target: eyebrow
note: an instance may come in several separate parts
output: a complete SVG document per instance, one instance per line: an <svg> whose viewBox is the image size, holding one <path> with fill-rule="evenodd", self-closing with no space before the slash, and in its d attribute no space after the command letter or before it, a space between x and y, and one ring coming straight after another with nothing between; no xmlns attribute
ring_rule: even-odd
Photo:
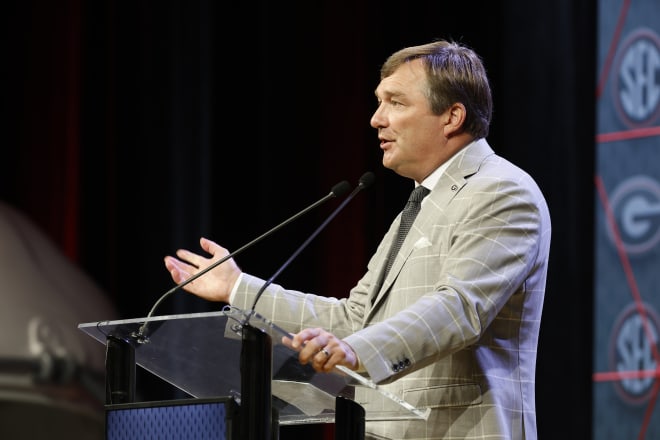
<svg viewBox="0 0 660 440"><path fill-rule="evenodd" d="M405 96L405 93L397 90L393 90L386 88L385 88L380 91L382 91L381 95L389 98ZM378 87L374 92L374 93L377 98L379 97L378 92Z"/></svg>

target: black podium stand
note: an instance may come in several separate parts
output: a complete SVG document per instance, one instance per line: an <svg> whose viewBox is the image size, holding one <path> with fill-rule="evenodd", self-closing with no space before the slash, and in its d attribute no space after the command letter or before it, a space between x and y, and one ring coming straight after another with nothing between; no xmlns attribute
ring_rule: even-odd
<svg viewBox="0 0 660 440"><path fill-rule="evenodd" d="M79 329L106 346L107 411L138 409L144 410L150 404L134 402L135 366L139 366L189 394L200 403L218 403L225 420L225 439L270 440L277 437L277 426L316 423L335 423L336 438L344 440L363 440L366 420L391 420L428 417L428 410L424 412L382 389L355 372L339 367L332 373L317 373L310 367L299 364L295 351L282 344L281 339L288 334L261 316L233 308L220 312L198 313L79 324ZM391 403L386 409L366 410L354 400L357 391L363 399L369 400L369 394L374 393ZM152 408L178 407L182 402L152 402Z"/></svg>

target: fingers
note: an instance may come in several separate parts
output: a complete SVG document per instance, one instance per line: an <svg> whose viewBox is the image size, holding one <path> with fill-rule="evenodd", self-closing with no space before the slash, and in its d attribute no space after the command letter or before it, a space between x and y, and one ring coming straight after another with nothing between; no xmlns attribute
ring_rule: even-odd
<svg viewBox="0 0 660 440"><path fill-rule="evenodd" d="M171 276L173 280L177 283L179 283L187 279L191 276L191 269L195 270L193 267L175 258L168 256L166 256L164 260L165 261L165 265Z"/></svg>
<svg viewBox="0 0 660 440"><path fill-rule="evenodd" d="M214 258L218 259L228 253L227 250L212 241L202 237L200 240L200 244L202 248L211 258L190 251L186 249L178 249L175 253L179 260L194 266L197 268L201 267L208 263Z"/></svg>
<svg viewBox="0 0 660 440"><path fill-rule="evenodd" d="M300 338L299 335L283 336L281 339L282 344L294 350L299 349L299 359L305 364L315 360L316 354L323 354L325 358L329 358L331 354L330 350L326 345L319 349L315 348L321 345L319 341L312 339L302 343L293 341ZM322 358L318 359L322 361Z"/></svg>
<svg viewBox="0 0 660 440"><path fill-rule="evenodd" d="M319 350L312 358L312 365L315 370L321 372L328 372L334 369L335 366L343 363L342 361L345 355L339 345L333 342L331 342Z"/></svg>
<svg viewBox="0 0 660 440"><path fill-rule="evenodd" d="M337 365L348 365L346 360L352 358L352 351L348 354L344 348L350 348L334 335L320 328L308 328L294 335L289 340L283 342L295 349L299 349L299 353L298 357L301 364L310 364L316 371L323 372L329 372Z"/></svg>
<svg viewBox="0 0 660 440"><path fill-rule="evenodd" d="M307 328L294 335L293 334L292 343L293 348L298 349L296 348L306 347L307 343L312 340L321 334L322 329L318 328ZM320 347L314 347L318 349Z"/></svg>
<svg viewBox="0 0 660 440"><path fill-rule="evenodd" d="M201 248L209 254L213 256L217 256L216 253L227 253L226 249L219 245L213 241L203 237L199 239Z"/></svg>
<svg viewBox="0 0 660 440"><path fill-rule="evenodd" d="M203 266L209 259L204 257L200 255L184 249L180 249L176 251L176 255L181 261L189 264L197 268Z"/></svg>
<svg viewBox="0 0 660 440"><path fill-rule="evenodd" d="M207 239L203 238L200 241L202 248L213 257L211 259L185 249L178 249L175 254L176 258L169 256L165 257L165 265L174 278L175 276L174 270L178 271L178 276L185 279L195 273L200 269L209 266L215 257L219 257L226 253L224 248Z"/></svg>
<svg viewBox="0 0 660 440"><path fill-rule="evenodd" d="M299 355L300 362L304 364L310 363L315 370L324 372L332 370L337 363L335 353L329 344L317 349L310 349L308 353L301 352ZM317 346L317 344L310 344L309 348L312 346Z"/></svg>
<svg viewBox="0 0 660 440"><path fill-rule="evenodd" d="M293 349L299 350L299 360L304 364L309 363L314 357L318 353L328 344L328 335L333 336L319 328L308 328L292 336L290 344Z"/></svg>
<svg viewBox="0 0 660 440"><path fill-rule="evenodd" d="M176 257L170 256L166 256L164 259L165 265L173 280L177 283L183 282L199 271L199 269L207 266L211 260L187 250L183 249L180 249L175 252Z"/></svg>

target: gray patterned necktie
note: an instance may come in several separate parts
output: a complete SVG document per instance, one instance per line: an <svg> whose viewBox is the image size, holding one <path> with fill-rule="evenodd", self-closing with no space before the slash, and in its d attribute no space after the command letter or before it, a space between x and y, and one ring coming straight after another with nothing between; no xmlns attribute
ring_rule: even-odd
<svg viewBox="0 0 660 440"><path fill-rule="evenodd" d="M386 277L406 236L420 209L422 200L431 191L420 185L418 185L412 192L401 214L401 220L397 236L393 242L389 254L386 268L383 279Z"/></svg>

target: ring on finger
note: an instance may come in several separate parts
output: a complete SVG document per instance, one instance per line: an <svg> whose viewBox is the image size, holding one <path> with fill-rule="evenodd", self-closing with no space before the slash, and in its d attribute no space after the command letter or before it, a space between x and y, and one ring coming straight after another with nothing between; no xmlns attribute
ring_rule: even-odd
<svg viewBox="0 0 660 440"><path fill-rule="evenodd" d="M330 352L327 351L325 347L321 349L320 352L322 352L326 357L330 357Z"/></svg>

